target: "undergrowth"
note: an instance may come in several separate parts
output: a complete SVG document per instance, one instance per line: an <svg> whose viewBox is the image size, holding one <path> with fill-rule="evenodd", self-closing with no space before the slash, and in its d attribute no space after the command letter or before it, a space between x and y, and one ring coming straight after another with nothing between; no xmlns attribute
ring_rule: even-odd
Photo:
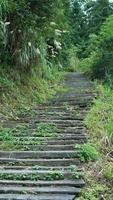
<svg viewBox="0 0 113 200"><path fill-rule="evenodd" d="M85 123L86 126L90 137L90 144L92 145L87 144L82 146L81 157L83 161L87 161L86 165L85 166L85 172L86 185L82 192L81 197L76 200L112 200L113 198L113 95L112 91L109 87L105 85L105 86L96 83L97 90L98 96L94 101L94 103L89 113L86 118ZM96 155L99 155L99 159L94 159L98 156Z"/></svg>
<svg viewBox="0 0 113 200"><path fill-rule="evenodd" d="M62 83L60 83L61 78L63 78L63 73L58 72L55 68L49 78L50 79L44 79L40 77L39 76L37 71L32 72L32 75L22 74L19 75L17 71L17 74L16 71L7 73L4 70L4 74L2 68L2 72L0 75L0 108L1 112L0 117L4 116L6 117L10 117L26 115L31 112L33 112L31 108L32 108L33 105L41 103L44 103L55 94L57 90L59 90ZM30 113L33 115L36 113Z"/></svg>

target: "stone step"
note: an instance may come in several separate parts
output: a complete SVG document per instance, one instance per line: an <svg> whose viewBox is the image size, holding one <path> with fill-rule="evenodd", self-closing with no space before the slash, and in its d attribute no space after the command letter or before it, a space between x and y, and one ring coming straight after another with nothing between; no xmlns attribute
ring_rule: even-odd
<svg viewBox="0 0 113 200"><path fill-rule="evenodd" d="M87 136L84 134L85 135L81 134L80 135L76 134L72 134L60 135L60 133L57 137L57 135L53 136L55 135L51 136L51 135L47 137L38 136L38 135L34 137L35 136L24 136L18 135L18 137L15 137L14 135L13 139L15 142L18 141L41 141L54 140L52 139L58 140L62 139L63 140L72 140L76 139L74 140L84 139L82 140L86 139ZM4 138L0 137L0 141L3 141L3 139Z"/></svg>
<svg viewBox="0 0 113 200"><path fill-rule="evenodd" d="M28 136L23 136L23 137L18 135L18 137L15 137L14 135L13 139L14 143L25 142L27 143L27 141L29 145L30 142L35 142L33 143L37 142L37 143L41 141L44 142L48 142L48 143L52 141L55 142L53 141L57 142L58 141L59 143L59 139L61 142L61 140L66 141L67 139L67 141L71 140L75 140L75 142L76 144L76 141L81 140L86 140L86 135L75 135L77 134L73 135L75 134L71 135L66 135L68 134L61 136L55 136L57 135L53 136L45 137L40 136L34 137L30 136L26 137ZM2 136L0 139L1 143L3 140Z"/></svg>
<svg viewBox="0 0 113 200"><path fill-rule="evenodd" d="M9 193L18 194L16 193L21 194L34 194L32 193L37 194L56 194L54 195L59 194L68 194L72 195L79 194L81 190L80 188L65 186L61 187L63 188L57 186L55 187L29 187L16 186L12 186L4 187L6 186L1 186L0 189L0 193L4 193L5 194Z"/></svg>
<svg viewBox="0 0 113 200"><path fill-rule="evenodd" d="M15 170L11 169L5 169L7 170L2 169L1 171L0 169L0 180L24 180L22 181L27 180L36 180L34 181L41 180L62 180L66 178L70 180L74 180L79 178L78 177L76 178L75 172L70 169L69 171L69 169L63 170L65 169L56 170L52 169L54 170L45 170L47 169L43 170L42 169L36 170L25 169L19 170L21 169L16 170L15 168ZM80 175L80 179L82 176L82 171L79 170L79 171L76 170L77 175L79 173Z"/></svg>
<svg viewBox="0 0 113 200"><path fill-rule="evenodd" d="M41 120L39 119L32 122L39 124L38 123L42 122L40 123L46 123L51 124L49 123L57 124L61 124L62 126L62 124L66 125L69 124L67 125L73 124L74 125L79 124L77 125L82 124L83 126L83 120L74 120L76 119L72 120L61 120L63 119L59 120L60 119L56 120L51 119L53 120L49 119L51 120L47 119L42 120L41 118Z"/></svg>
<svg viewBox="0 0 113 200"><path fill-rule="evenodd" d="M38 151L50 151L48 150L53 151L57 151L62 150L60 151L65 150L74 150L75 149L74 145L68 144L70 145L61 145L57 144L59 145L33 145L23 146L25 145L21 146L21 150L22 149L25 151L29 150Z"/></svg>
<svg viewBox="0 0 113 200"><path fill-rule="evenodd" d="M62 95L59 94L59 96L55 96L51 101L52 102L57 101L66 102L64 101L68 102L70 101L83 100L81 99L85 100L89 100L89 101L93 99L96 95L97 94L87 94L87 93L83 95L84 94L79 93L75 94L77 93L72 94L72 92L70 96L68 94Z"/></svg>
<svg viewBox="0 0 113 200"><path fill-rule="evenodd" d="M86 129L83 127L68 127L67 129L67 126L65 130L65 128L63 129L56 129L54 132L54 134L58 133L59 135L63 134L61 135L66 134L68 135L69 134L76 134L80 135L81 134L85 134L86 136ZM23 136L27 134L27 136L34 133L34 136L37 131L35 128L29 127L28 129L21 133L23 133ZM18 135L22 132L20 132L16 130L14 132L14 128L12 134L13 135ZM0 133L0 138L2 136L3 138L3 133ZM49 132L48 134L50 134Z"/></svg>
<svg viewBox="0 0 113 200"><path fill-rule="evenodd" d="M67 194L69 195L65 194L67 195L62 194L58 195L52 194L51 193L47 195L48 194L45 194L41 195L43 194L38 194L38 198L37 195L28 194L24 195L14 194L10 194L10 193L8 194L0 194L0 200L13 200L11 199L16 200L54 200L52 199L57 200L72 200L77 196L75 195L71 195Z"/></svg>
<svg viewBox="0 0 113 200"><path fill-rule="evenodd" d="M58 113L56 114L61 113L69 114L70 112L71 111L68 109L67 108L67 107L63 105L62 107L62 105L58 106L55 105L51 106L53 105L45 106L40 105L40 106L34 108L35 112L37 112L37 114L40 114L45 113L43 114L48 113L54 113L52 114ZM82 108L78 105L79 106L75 105L77 106L69 106L69 108L73 108L71 110L72 111L78 111L82 113L83 112L88 112L88 108Z"/></svg>
<svg viewBox="0 0 113 200"><path fill-rule="evenodd" d="M75 96L74 98L70 96L70 97L65 96L62 98L59 97L51 100L50 103L51 104L55 105L53 104L57 102L58 103L62 103L66 102L70 104L71 103L79 103L77 104L82 103L83 103L87 101L87 102L91 102L93 99L93 97L89 96L91 97L85 96L80 95L82 96Z"/></svg>
<svg viewBox="0 0 113 200"><path fill-rule="evenodd" d="M39 107L35 108L36 109L40 112L40 111L43 112L41 111L45 112L43 111L48 112L53 112L51 111L56 112L60 112L63 111L61 112L65 111L65 112L70 110L68 109L67 108L65 105L42 105L44 106L40 105ZM88 111L88 110L87 106L86 108L82 108L78 105L74 105L76 106L72 106L73 110L75 110L75 111L79 109L80 110Z"/></svg>
<svg viewBox="0 0 113 200"><path fill-rule="evenodd" d="M59 115L55 116L57 115L51 116L53 115L49 116L50 115L46 116L48 115L42 116L44 115L39 115L38 114L37 119L40 118L40 120L44 121L45 119L45 121L48 120L48 121L51 120L66 120L66 121L70 120L73 121L71 120L75 121L74 120L78 121L76 120L83 121L85 117L85 115L81 114L83 115L79 114L78 113L78 117L77 114L74 115L76 116L57 116ZM36 122L36 119L35 120Z"/></svg>
<svg viewBox="0 0 113 200"><path fill-rule="evenodd" d="M47 158L79 158L79 153L81 152L77 151L69 151L71 150L65 151L61 151L61 150L59 151L7 151L9 152L5 151L0 151L0 158L6 158L27 159L27 158L32 159Z"/></svg>
<svg viewBox="0 0 113 200"><path fill-rule="evenodd" d="M41 114L37 114L36 117L33 118L29 117L25 118L21 118L17 120L12 121L14 122L23 123L28 123L32 121L33 122L37 121L36 122L39 120L40 122L40 120L45 121L51 121L49 120L54 121L52 120L59 121L57 120L61 121L61 120L65 121L63 120L70 121L68 120L72 121L76 120L74 121L83 121L86 115L85 113L83 114L82 114L78 112L79 113L64 115L57 115L59 114L55 115L57 114L52 115L48 114L45 115Z"/></svg>
<svg viewBox="0 0 113 200"><path fill-rule="evenodd" d="M13 186L11 185L17 186L21 186L32 187L36 186L34 187L38 186L36 187L49 186L60 186L58 187L66 186L79 187L83 187L85 185L85 181L83 179L79 179L73 180L63 179L65 180L57 180L49 181L43 180L45 181L41 180L43 181L39 180L41 181L24 181L26 180L22 181L4 180L0 180L0 186Z"/></svg>
<svg viewBox="0 0 113 200"><path fill-rule="evenodd" d="M80 165L81 161L80 163L80 159L76 158L65 158L61 159L63 158L59 159L20 159L4 158L0 158L0 164L1 166L8 165L15 166L13 165L29 166L36 166L34 165L43 166L48 166L52 167L57 166L65 166L76 165Z"/></svg>
<svg viewBox="0 0 113 200"><path fill-rule="evenodd" d="M76 165L64 166L52 166L54 167L50 166L38 166L36 165L32 167L33 166L28 166L22 165L24 166L18 165L12 166L8 165L10 166L4 165L0 167L0 170L46 170L50 171L54 170L59 171L66 170L64 171L69 171L75 167L78 171L83 171L84 169L83 170L82 165L79 165L79 169Z"/></svg>
<svg viewBox="0 0 113 200"><path fill-rule="evenodd" d="M56 138L54 139L59 138L63 138L67 137L71 138L71 137L76 139L77 138L81 138L81 139L85 137L86 137L88 136L84 133L85 134L81 133L77 134L76 132L74 133L58 133L60 132L52 133L48 133L44 132L46 133L40 133L39 131L39 133L36 131L32 132L24 132L26 133L20 132L13 132L13 134L12 134L15 139L16 137L16 139L20 137L20 139L23 138L23 140L27 138L32 138L30 139L34 138L38 139L39 137L39 140L42 136L42 134L44 138L46 137L50 139L51 138ZM0 134L0 141L6 140L4 139L2 134Z"/></svg>
<svg viewBox="0 0 113 200"><path fill-rule="evenodd" d="M36 129L38 124L38 121L36 125L36 123L31 124L33 123L23 123L25 122L21 123L13 122L12 124L11 122L6 124L2 123L1 126L4 128L9 128L13 129L17 127L18 126L28 125L29 124L31 129ZM79 123L75 122L76 123L69 123L71 124L67 123L67 125L65 120L64 119L65 122L61 124L58 124L57 122L56 126L57 124L57 128L61 129L68 128L66 127L70 128L74 127L76 129L81 128L79 129L84 128L84 126L83 122Z"/></svg>
<svg viewBox="0 0 113 200"><path fill-rule="evenodd" d="M26 140L22 141L15 141L14 144L15 146L16 144L15 148L18 148L19 145L20 147L24 145L30 146L33 145L59 145L57 144L61 145L65 145L76 144L82 144L88 141L87 138L79 139L81 138L77 139L75 139L69 138L71 139L67 138L67 139L56 138L53 140L49 138L47 140L47 137L44 141L44 139L39 141L39 140L36 141L32 140L24 141Z"/></svg>
<svg viewBox="0 0 113 200"><path fill-rule="evenodd" d="M62 99L65 98L63 99L70 98L68 99L75 98L81 98L79 97L87 98L88 96L88 98L97 96L96 92L94 91L76 91L76 92L73 90L69 91L67 93L63 94L60 93L56 94L56 95L53 99L57 98L56 99L59 97L61 99Z"/></svg>
<svg viewBox="0 0 113 200"><path fill-rule="evenodd" d="M70 125L74 125L72 126L77 125L83 125L83 120L77 120L79 119L75 120L76 119L72 120L62 120L64 119L58 120L60 119L56 120L46 119L40 120L42 119L38 119L34 120L30 121L32 122L27 121L26 124L26 125L30 123L30 125L33 125L34 127L34 124L38 125L40 123L57 124L60 125L66 125L64 126ZM11 121L11 120L7 122L7 126L8 124L12 125L10 124L14 125L12 124L16 125L17 123L17 127L19 125L22 125L26 123L23 121L19 122L18 120L14 121Z"/></svg>
<svg viewBox="0 0 113 200"><path fill-rule="evenodd" d="M73 106L77 106L75 105L82 107L86 107L90 105L91 103L91 101L83 100L85 101L81 101L77 100L79 101L71 101L69 102L68 103L69 107L70 105ZM55 105L60 106L61 105L62 107L62 104L65 108L65 105L64 104L68 102L65 102L56 102L52 103L49 104L49 103L43 105L47 106L51 105L49 106L53 105L51 106Z"/></svg>

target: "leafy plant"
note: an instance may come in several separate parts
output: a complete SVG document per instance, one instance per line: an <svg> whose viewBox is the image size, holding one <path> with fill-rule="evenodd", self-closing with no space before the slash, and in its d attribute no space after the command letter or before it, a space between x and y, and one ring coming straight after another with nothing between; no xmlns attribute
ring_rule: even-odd
<svg viewBox="0 0 113 200"><path fill-rule="evenodd" d="M64 178L63 173L58 171L52 170L54 171L50 171L46 177L45 178L45 179L50 181L51 180L63 180Z"/></svg>
<svg viewBox="0 0 113 200"><path fill-rule="evenodd" d="M59 130L55 124L53 123L46 123L40 122L42 123L37 124L37 127L34 133L32 133L38 135L36 136L47 137L56 137L60 136L60 134L56 132L59 132Z"/></svg>
<svg viewBox="0 0 113 200"><path fill-rule="evenodd" d="M92 144L88 143L86 144L80 145L78 144L74 147L77 148L80 152L80 158L83 162L94 161L97 159L98 159L99 155L98 151L96 149Z"/></svg>
<svg viewBox="0 0 113 200"><path fill-rule="evenodd" d="M71 170L72 176L74 179L79 179L83 176L83 172L79 171L78 167L75 165L71 165L70 167L69 165L69 170Z"/></svg>

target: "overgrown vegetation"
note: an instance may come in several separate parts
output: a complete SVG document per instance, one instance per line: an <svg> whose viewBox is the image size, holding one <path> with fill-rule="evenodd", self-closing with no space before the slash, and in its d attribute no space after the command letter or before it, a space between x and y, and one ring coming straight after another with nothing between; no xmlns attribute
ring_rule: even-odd
<svg viewBox="0 0 113 200"><path fill-rule="evenodd" d="M113 196L113 164L113 123L112 125L113 117L112 106L113 100L113 96L112 91L108 86L98 85L97 86L97 91L99 95L97 99L94 102L94 104L89 113L86 119L85 123L87 127L91 142L93 146L93 148L86 144L84 149L84 145L82 150L82 154L83 160L88 161L89 161L85 168L87 172L86 175L87 184L83 191L82 196L81 194L82 197L77 199L84 200L88 200L86 199L93 200L91 199L97 200L102 198L103 199L107 199L112 200ZM99 159L95 161L95 156L96 156L99 155Z"/></svg>
<svg viewBox="0 0 113 200"><path fill-rule="evenodd" d="M37 170L36 173L34 169L34 172L30 173L28 173L18 174L19 173L15 174L17 173L13 174L1 173L0 176L1 181L2 179L9 180L24 180L22 181L29 180L33 181L44 180L50 180L48 181L55 180L63 180L64 178L63 174L62 172L53 170L52 172L52 170L45 175L43 175L41 176L38 172Z"/></svg>
<svg viewBox="0 0 113 200"><path fill-rule="evenodd" d="M48 137L48 139L61 137L62 135L60 132L60 131L54 123L42 123L42 122L37 124L36 125L35 129L33 129L30 133L30 125L27 124L19 125L14 128L5 128L1 127L0 130L0 149L3 150L11 150L18 149L27 150L29 149L29 145L34 144L34 145L38 145L42 144L42 136L44 141L44 137Z"/></svg>
<svg viewBox="0 0 113 200"><path fill-rule="evenodd" d="M90 50L89 55L87 58L83 59L83 60L81 63L81 67L82 67L88 72L90 76L101 79L103 79L108 82L112 87L112 77L113 73L112 64L113 57L112 56L112 51L113 51L112 47L113 29L112 31L113 23L113 15L109 16L101 27L101 29L98 35L94 35L94 34L90 37L89 46L88 45L89 50L88 51Z"/></svg>
<svg viewBox="0 0 113 200"><path fill-rule="evenodd" d="M60 76L59 70L61 71L63 67L68 65L70 58L68 58L68 50L72 47L66 38L69 36L68 29L69 26L68 21L68 10L69 4L68 0L62 1L58 0L54 2L50 0L46 2L41 0L36 1L26 0L19 1L11 0L2 0L0 3L0 100L1 104L0 108L3 114L14 114L15 110L22 108L27 107L35 103L45 102L47 98L51 97L58 88Z"/></svg>
<svg viewBox="0 0 113 200"><path fill-rule="evenodd" d="M85 168L87 172L86 174L87 184L81 196L80 200L86 200L113 199L112 191L113 183L113 179L112 175L113 169L113 114L113 97L112 93L113 85L113 44L112 46L113 38L113 2L108 0L82 0L77 0L75 1L71 1L70 23L72 27L70 34L71 38L77 49L77 55L80 60L79 68L83 71L90 77L94 80L95 78L99 80L99 82L96 82L96 86L98 95L97 99L95 100L90 112L87 117L85 122L91 139L90 143L78 147L81 152L81 159L87 163Z"/></svg>

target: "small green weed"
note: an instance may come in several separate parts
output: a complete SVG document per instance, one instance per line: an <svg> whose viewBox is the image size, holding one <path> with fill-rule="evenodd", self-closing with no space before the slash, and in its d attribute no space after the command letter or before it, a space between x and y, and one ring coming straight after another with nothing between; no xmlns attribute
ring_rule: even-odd
<svg viewBox="0 0 113 200"><path fill-rule="evenodd" d="M61 135L56 133L59 132L60 132L60 131L54 123L42 123L42 122L38 124L37 125L35 132L32 134L34 134L40 137L57 137Z"/></svg>
<svg viewBox="0 0 113 200"><path fill-rule="evenodd" d="M22 181L27 180L35 181L42 180L49 180L47 181L56 180L63 180L64 178L63 174L61 173L63 172L56 171L54 170L49 172L45 175L39 175L39 173L37 172L35 172L35 170L37 170L40 168L36 166L35 165L33 169L34 171L33 173L31 173L17 174L13 174L1 173L0 175L0 179L3 180L3 179L8 180L24 180Z"/></svg>
<svg viewBox="0 0 113 200"><path fill-rule="evenodd" d="M64 177L63 173L55 170L51 171L50 171L46 177L45 178L45 179L50 181L53 180L63 180L64 178Z"/></svg>
<svg viewBox="0 0 113 200"><path fill-rule="evenodd" d="M80 171L78 171L78 167L76 165L73 165L69 166L69 168L70 172L71 170L72 176L74 179L80 179L83 175L84 174Z"/></svg>

